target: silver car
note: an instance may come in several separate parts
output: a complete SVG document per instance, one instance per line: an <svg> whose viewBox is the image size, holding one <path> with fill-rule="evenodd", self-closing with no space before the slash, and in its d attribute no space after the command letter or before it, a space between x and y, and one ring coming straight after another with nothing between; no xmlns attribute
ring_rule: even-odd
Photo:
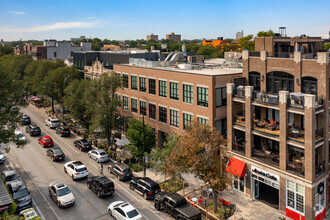
<svg viewBox="0 0 330 220"><path fill-rule="evenodd" d="M103 150L102 149L98 149L96 150L92 150L88 152L89 157L94 159L95 160L99 163L101 162L105 162L109 160L108 154Z"/></svg>

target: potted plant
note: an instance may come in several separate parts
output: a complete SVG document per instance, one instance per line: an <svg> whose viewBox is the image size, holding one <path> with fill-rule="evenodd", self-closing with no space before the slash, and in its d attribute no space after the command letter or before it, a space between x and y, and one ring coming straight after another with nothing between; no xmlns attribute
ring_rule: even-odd
<svg viewBox="0 0 330 220"><path fill-rule="evenodd" d="M319 105L323 105L323 97L319 97L318 102Z"/></svg>

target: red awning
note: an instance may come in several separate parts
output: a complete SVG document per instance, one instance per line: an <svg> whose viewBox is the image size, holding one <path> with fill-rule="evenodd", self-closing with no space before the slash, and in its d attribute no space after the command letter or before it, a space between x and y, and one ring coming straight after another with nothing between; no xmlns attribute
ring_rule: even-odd
<svg viewBox="0 0 330 220"><path fill-rule="evenodd" d="M246 172L246 163L240 160L236 159L232 157L229 162L226 169L226 172L230 173L240 178L244 177L244 176Z"/></svg>

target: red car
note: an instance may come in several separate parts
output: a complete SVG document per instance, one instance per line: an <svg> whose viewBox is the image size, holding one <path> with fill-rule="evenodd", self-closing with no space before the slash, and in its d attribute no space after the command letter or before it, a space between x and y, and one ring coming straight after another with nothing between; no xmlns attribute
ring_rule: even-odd
<svg viewBox="0 0 330 220"><path fill-rule="evenodd" d="M50 147L54 145L54 143L51 137L49 136L44 136L38 139L39 144L43 146L44 147Z"/></svg>

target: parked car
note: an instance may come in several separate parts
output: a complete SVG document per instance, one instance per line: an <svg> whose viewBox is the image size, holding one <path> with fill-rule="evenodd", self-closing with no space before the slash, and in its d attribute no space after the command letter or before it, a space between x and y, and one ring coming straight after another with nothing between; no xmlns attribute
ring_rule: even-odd
<svg viewBox="0 0 330 220"><path fill-rule="evenodd" d="M176 219L198 220L201 220L201 213L199 210L187 203L186 199L182 196L176 193L164 192L159 192L159 193L155 195L154 204L155 209L159 210L163 210L170 214L170 215Z"/></svg>
<svg viewBox="0 0 330 220"><path fill-rule="evenodd" d="M156 194L161 191L159 184L156 182L147 177L145 178L139 177L135 177L130 181L130 185L129 186L131 190L135 190L142 195L143 195L144 199L153 199Z"/></svg>
<svg viewBox="0 0 330 220"><path fill-rule="evenodd" d="M6 170L1 173L1 177L4 182L7 186L13 182L21 180L20 179L18 173L14 170Z"/></svg>
<svg viewBox="0 0 330 220"><path fill-rule="evenodd" d="M32 200L30 194L30 193L27 188L23 182L19 180L11 183L8 185L8 189L14 200L17 205L17 210L19 211L28 208L32 207Z"/></svg>
<svg viewBox="0 0 330 220"><path fill-rule="evenodd" d="M46 151L47 155L48 156L54 161L58 161L63 160L65 159L65 155L63 151L59 148L51 148L53 149L49 149Z"/></svg>
<svg viewBox="0 0 330 220"><path fill-rule="evenodd" d="M133 173L132 171L126 164L122 163L113 163L108 166L108 170L110 174L111 173L116 176L118 180L127 180L132 178L133 177Z"/></svg>
<svg viewBox="0 0 330 220"><path fill-rule="evenodd" d="M71 135L69 127L65 126L60 126L56 128L56 134L58 134L62 137L65 136L69 136Z"/></svg>
<svg viewBox="0 0 330 220"><path fill-rule="evenodd" d="M60 120L56 118L48 118L44 121L46 122L46 126L49 126L51 128L55 128L59 126L60 126Z"/></svg>
<svg viewBox="0 0 330 220"><path fill-rule="evenodd" d="M112 202L108 207L108 211L109 215L114 217L115 219L120 220L142 220L143 218L135 208L130 204L126 202L122 201L114 201L116 202Z"/></svg>
<svg viewBox="0 0 330 220"><path fill-rule="evenodd" d="M114 184L110 179L105 176L92 176L94 177L89 177L87 181L87 187L97 194L98 197L107 196L111 195L115 192L115 188Z"/></svg>
<svg viewBox="0 0 330 220"><path fill-rule="evenodd" d="M39 126L35 125L30 125L26 127L26 132L30 134L30 136L35 136L33 135L37 136L41 135L41 130Z"/></svg>
<svg viewBox="0 0 330 220"><path fill-rule="evenodd" d="M73 194L69 188L62 182L58 180L51 182L48 187L49 191L49 196L56 202L57 206L61 208L68 207L74 205L75 201L74 195Z"/></svg>
<svg viewBox="0 0 330 220"><path fill-rule="evenodd" d="M64 172L67 173L68 173L68 175L72 177L72 180L77 180L75 179L83 178L88 176L88 172L87 168L83 164L81 161L69 161L71 162L67 162L64 166Z"/></svg>
<svg viewBox="0 0 330 220"><path fill-rule="evenodd" d="M24 209L24 210L20 212L20 217L21 215L24 219L25 220L33 220L39 217L40 218L34 208L27 208L29 209Z"/></svg>
<svg viewBox="0 0 330 220"><path fill-rule="evenodd" d="M5 159L6 159L4 155L0 149L0 164L3 163L5 163Z"/></svg>
<svg viewBox="0 0 330 220"><path fill-rule="evenodd" d="M51 137L49 136L44 136L38 139L39 144L43 146L44 147L50 147L54 146L54 143Z"/></svg>
<svg viewBox="0 0 330 220"><path fill-rule="evenodd" d="M99 163L101 162L105 162L109 160L108 154L103 150L102 149L98 149L96 150L92 150L88 152L88 156L93 159Z"/></svg>
<svg viewBox="0 0 330 220"><path fill-rule="evenodd" d="M21 119L21 123L24 125L28 125L31 124L31 118L27 115L23 115Z"/></svg>
<svg viewBox="0 0 330 220"><path fill-rule="evenodd" d="M74 146L78 148L80 151L84 151L92 149L91 148L91 147L87 140L85 139L82 139L74 141Z"/></svg>
<svg viewBox="0 0 330 220"><path fill-rule="evenodd" d="M15 140L16 144L24 144L26 142L26 138L24 134L20 131L15 131Z"/></svg>

